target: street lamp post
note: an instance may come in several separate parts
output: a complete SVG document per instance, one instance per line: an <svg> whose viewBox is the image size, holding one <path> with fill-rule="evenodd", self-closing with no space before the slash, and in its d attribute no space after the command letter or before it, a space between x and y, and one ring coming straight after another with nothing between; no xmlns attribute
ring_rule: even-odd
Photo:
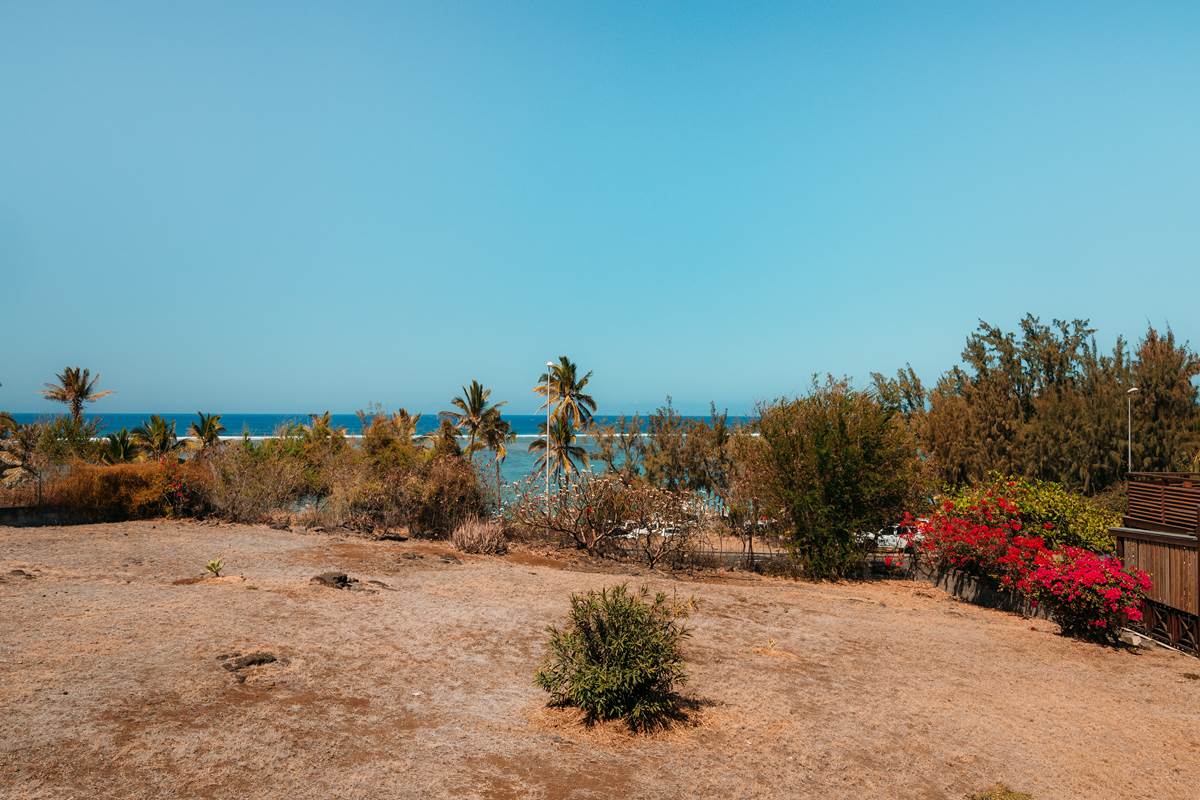
<svg viewBox="0 0 1200 800"><path fill-rule="evenodd" d="M546 361L546 425L544 438L545 444L544 454L545 468L545 499L547 519L547 532L550 525L550 431L551 405L550 384L552 371L554 366L553 362Z"/></svg>
<svg viewBox="0 0 1200 800"><path fill-rule="evenodd" d="M1131 412L1132 396L1141 390L1137 387L1130 387L1127 391L1127 472L1132 472L1132 416Z"/></svg>

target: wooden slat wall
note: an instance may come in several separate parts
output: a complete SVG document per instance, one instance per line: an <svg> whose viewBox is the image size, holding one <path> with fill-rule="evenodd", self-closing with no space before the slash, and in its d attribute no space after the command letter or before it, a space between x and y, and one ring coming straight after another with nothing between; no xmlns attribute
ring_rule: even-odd
<svg viewBox="0 0 1200 800"><path fill-rule="evenodd" d="M1200 475L1189 473L1131 473L1129 477L1126 522L1127 527L1145 527L1149 529L1169 529L1196 533L1200 507Z"/></svg>
<svg viewBox="0 0 1200 800"><path fill-rule="evenodd" d="M1200 615L1200 550L1195 542L1171 543L1124 537L1118 532L1118 548L1126 565L1148 572L1154 584L1147 596L1151 599L1195 615Z"/></svg>

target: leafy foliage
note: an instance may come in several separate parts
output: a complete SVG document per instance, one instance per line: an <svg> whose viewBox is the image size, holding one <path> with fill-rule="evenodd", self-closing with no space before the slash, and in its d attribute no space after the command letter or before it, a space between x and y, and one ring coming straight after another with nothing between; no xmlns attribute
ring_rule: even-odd
<svg viewBox="0 0 1200 800"><path fill-rule="evenodd" d="M590 457L585 448L576 444L576 433L572 422L565 416L553 416L550 422L548 435L545 422L540 424L541 436L530 443L528 451L540 453L535 462L535 470L543 473L549 468L557 484L570 484L571 480L589 466Z"/></svg>
<svg viewBox="0 0 1200 800"><path fill-rule="evenodd" d="M130 463L136 459L140 451L139 445L131 436L127 429L123 428L116 432L106 435L101 445L100 456L101 463L110 464Z"/></svg>
<svg viewBox="0 0 1200 800"><path fill-rule="evenodd" d="M196 445L203 451L219 446L221 435L226 431L225 427L221 422L221 414L206 414L202 412L197 412L197 420L190 425L188 434L196 440Z"/></svg>
<svg viewBox="0 0 1200 800"><path fill-rule="evenodd" d="M1200 373L1200 357L1168 329L1165 333L1149 327L1133 353L1120 337L1110 353L1100 353L1087 320L1043 322L1028 314L1015 334L984 322L969 336L962 354L963 364L947 371L929 391L909 367L892 378L874 375L879 397L908 421L942 482L954 486L980 482L992 471L1057 482L1090 495L1122 481L1126 468L1126 390L1136 385L1141 391L1132 398L1133 469L1144 471L1184 470L1200 451L1196 378Z"/></svg>
<svg viewBox="0 0 1200 800"><path fill-rule="evenodd" d="M562 629L551 627L546 657L534 680L551 695L551 704L579 707L589 723L599 720L624 719L632 729L643 730L663 723L676 711L676 688L687 681L681 643L688 633L680 621L686 612L659 593L651 599L645 587L633 595L624 584L599 591L572 595L568 622Z"/></svg>
<svg viewBox="0 0 1200 800"><path fill-rule="evenodd" d="M544 399L541 407L553 406L553 416L569 422L573 429L581 429L589 424L596 409L596 402L585 390L592 375L591 371L579 378L577 365L564 355L560 357L559 362L549 367L548 372L542 374L533 389L534 393L542 395Z"/></svg>
<svg viewBox="0 0 1200 800"><path fill-rule="evenodd" d="M1086 548L1098 552L1112 552L1115 545L1109 530L1120 523L1121 514L1108 509L1084 496L1053 482L992 474L986 482L948 494L944 499L952 502L959 515L972 517L979 522L1019 520L1026 530L1036 531L1051 546L1068 545ZM1009 514L995 507L994 499L1002 496L1011 510ZM992 520L981 519L983 509L994 515Z"/></svg>
<svg viewBox="0 0 1200 800"><path fill-rule="evenodd" d="M498 415L498 409L506 403L490 404L489 399L492 391L473 379L469 386L462 386L462 396L453 398L451 402L456 410L443 412L440 417L450 421L459 432L466 436L468 441L464 452L469 456L484 446L480 438L494 415Z"/></svg>
<svg viewBox="0 0 1200 800"><path fill-rule="evenodd" d="M918 553L936 567L956 569L996 580L1002 587L1033 605L1044 604L1051 616L1068 635L1113 642L1123 625L1141 620L1141 603L1151 584L1146 573L1124 567L1119 559L1069 545L1054 546L1049 539L1057 533L1052 521L1027 526L1017 505L1004 496L984 493L962 508L948 500L928 518L907 521L912 526L909 536Z"/></svg>
<svg viewBox="0 0 1200 800"><path fill-rule="evenodd" d="M759 428L762 444L749 466L765 514L789 521L792 550L805 574L818 579L844 576L861 568L862 555L857 533L876 529L899 518L906 507L923 494L925 476L913 440L898 414L872 395L852 389L847 382L829 379L823 384L814 384L811 394L801 398L777 401L760 409Z"/></svg>
<svg viewBox="0 0 1200 800"><path fill-rule="evenodd" d="M177 438L174 420L167 420L158 415L153 415L132 432L133 441L151 457L162 458L174 453L182 447L182 443Z"/></svg>
<svg viewBox="0 0 1200 800"><path fill-rule="evenodd" d="M74 512L90 520L111 521L156 517L172 512L175 499L173 492L185 492L183 478L157 461L104 466L77 464L65 475L53 483L47 490L47 501L54 506Z"/></svg>
<svg viewBox="0 0 1200 800"><path fill-rule="evenodd" d="M1116 643L1121 626L1142 620L1141 604L1152 583L1144 572L1125 568L1119 558L1099 555L1081 548L1065 547L1057 551L1040 553L1028 582L1033 588L1035 602L1044 605L1065 634L1110 643Z"/></svg>
<svg viewBox="0 0 1200 800"><path fill-rule="evenodd" d="M218 558L210 561L205 565L205 569L215 577L220 577L220 574L223 568L223 564L222 560Z"/></svg>

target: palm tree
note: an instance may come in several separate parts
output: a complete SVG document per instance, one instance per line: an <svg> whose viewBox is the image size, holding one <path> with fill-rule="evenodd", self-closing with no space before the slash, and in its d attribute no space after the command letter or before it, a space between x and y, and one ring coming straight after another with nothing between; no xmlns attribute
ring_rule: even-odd
<svg viewBox="0 0 1200 800"><path fill-rule="evenodd" d="M112 394L111 390L97 391L96 386L100 378L99 374L92 378L88 369L76 367L65 367L63 372L56 375L58 384L47 383L42 395L48 399L66 404L73 419L77 422L81 420L84 403L90 403Z"/></svg>
<svg viewBox="0 0 1200 800"><path fill-rule="evenodd" d="M424 436L417 433L417 428L422 415L421 413L412 414L404 408L400 408L396 413L392 415L392 421L399 435L417 441L423 440Z"/></svg>
<svg viewBox="0 0 1200 800"><path fill-rule="evenodd" d="M469 456L486 445L478 442L487 416L490 412L503 406L504 402L491 405L487 402L492 391L473 379L470 386L462 386L462 396L453 398L451 404L458 410L442 412L439 417L451 421L454 426L466 436L468 441L465 453Z"/></svg>
<svg viewBox="0 0 1200 800"><path fill-rule="evenodd" d="M585 428L590 422L597 406L595 400L584 391L592 375L591 370L581 378L577 377L577 365L569 360L568 356L560 356L559 363L552 366L549 370L549 381L547 386L547 374L543 373L533 391L544 396L548 395L540 408L545 408L548 402L554 406L554 416L564 416L572 423L573 428Z"/></svg>
<svg viewBox="0 0 1200 800"><path fill-rule="evenodd" d="M132 441L153 457L162 458L178 450L183 444L177 440L174 420L169 421L157 415L152 415L149 419L132 432Z"/></svg>
<svg viewBox="0 0 1200 800"><path fill-rule="evenodd" d="M509 422L501 417L498 408L494 406L489 411L485 418L480 435L483 446L493 451L496 482L496 497L499 504L501 496L501 466L507 455L507 443L516 438Z"/></svg>
<svg viewBox="0 0 1200 800"><path fill-rule="evenodd" d="M302 438L311 443L330 441L345 435L345 428L341 426L335 426L332 422L332 416L330 410L320 414L310 414L310 422L306 425L301 425L298 429Z"/></svg>
<svg viewBox="0 0 1200 800"><path fill-rule="evenodd" d="M432 444L432 454L434 458L447 457L462 457L462 451L458 443L458 430L450 420L442 417L438 430L428 437Z"/></svg>
<svg viewBox="0 0 1200 800"><path fill-rule="evenodd" d="M580 472L581 466L586 469L589 464L589 457L585 448L574 444L576 436L570 420L561 416L552 418L549 433L549 447L547 447L546 426L544 422L540 425L542 436L529 444L529 451L542 453L535 462L535 470L540 471L551 468L558 484L570 483L572 475Z"/></svg>
<svg viewBox="0 0 1200 800"><path fill-rule="evenodd" d="M198 446L202 451L219 445L221 435L226 430L222 423L220 414L206 414L197 411L197 421L192 423L189 428L189 435L197 440Z"/></svg>
<svg viewBox="0 0 1200 800"><path fill-rule="evenodd" d="M135 460L139 450L137 442L130 436L130 432L123 428L117 432L107 435L101 447L100 456L101 461L106 464L112 464L127 463Z"/></svg>

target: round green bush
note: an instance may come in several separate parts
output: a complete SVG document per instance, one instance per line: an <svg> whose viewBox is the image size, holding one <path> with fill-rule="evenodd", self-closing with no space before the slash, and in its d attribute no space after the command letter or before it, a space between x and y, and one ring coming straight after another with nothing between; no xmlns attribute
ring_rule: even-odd
<svg viewBox="0 0 1200 800"><path fill-rule="evenodd" d="M665 723L675 712L677 699L675 688L687 681L680 644L689 633L680 622L687 612L658 592L651 601L645 588L632 595L624 584L599 591L572 595L568 622L562 629L551 627L545 660L535 677L537 683L551 695L551 705L579 707L589 724L598 720L623 719L636 731Z"/></svg>

